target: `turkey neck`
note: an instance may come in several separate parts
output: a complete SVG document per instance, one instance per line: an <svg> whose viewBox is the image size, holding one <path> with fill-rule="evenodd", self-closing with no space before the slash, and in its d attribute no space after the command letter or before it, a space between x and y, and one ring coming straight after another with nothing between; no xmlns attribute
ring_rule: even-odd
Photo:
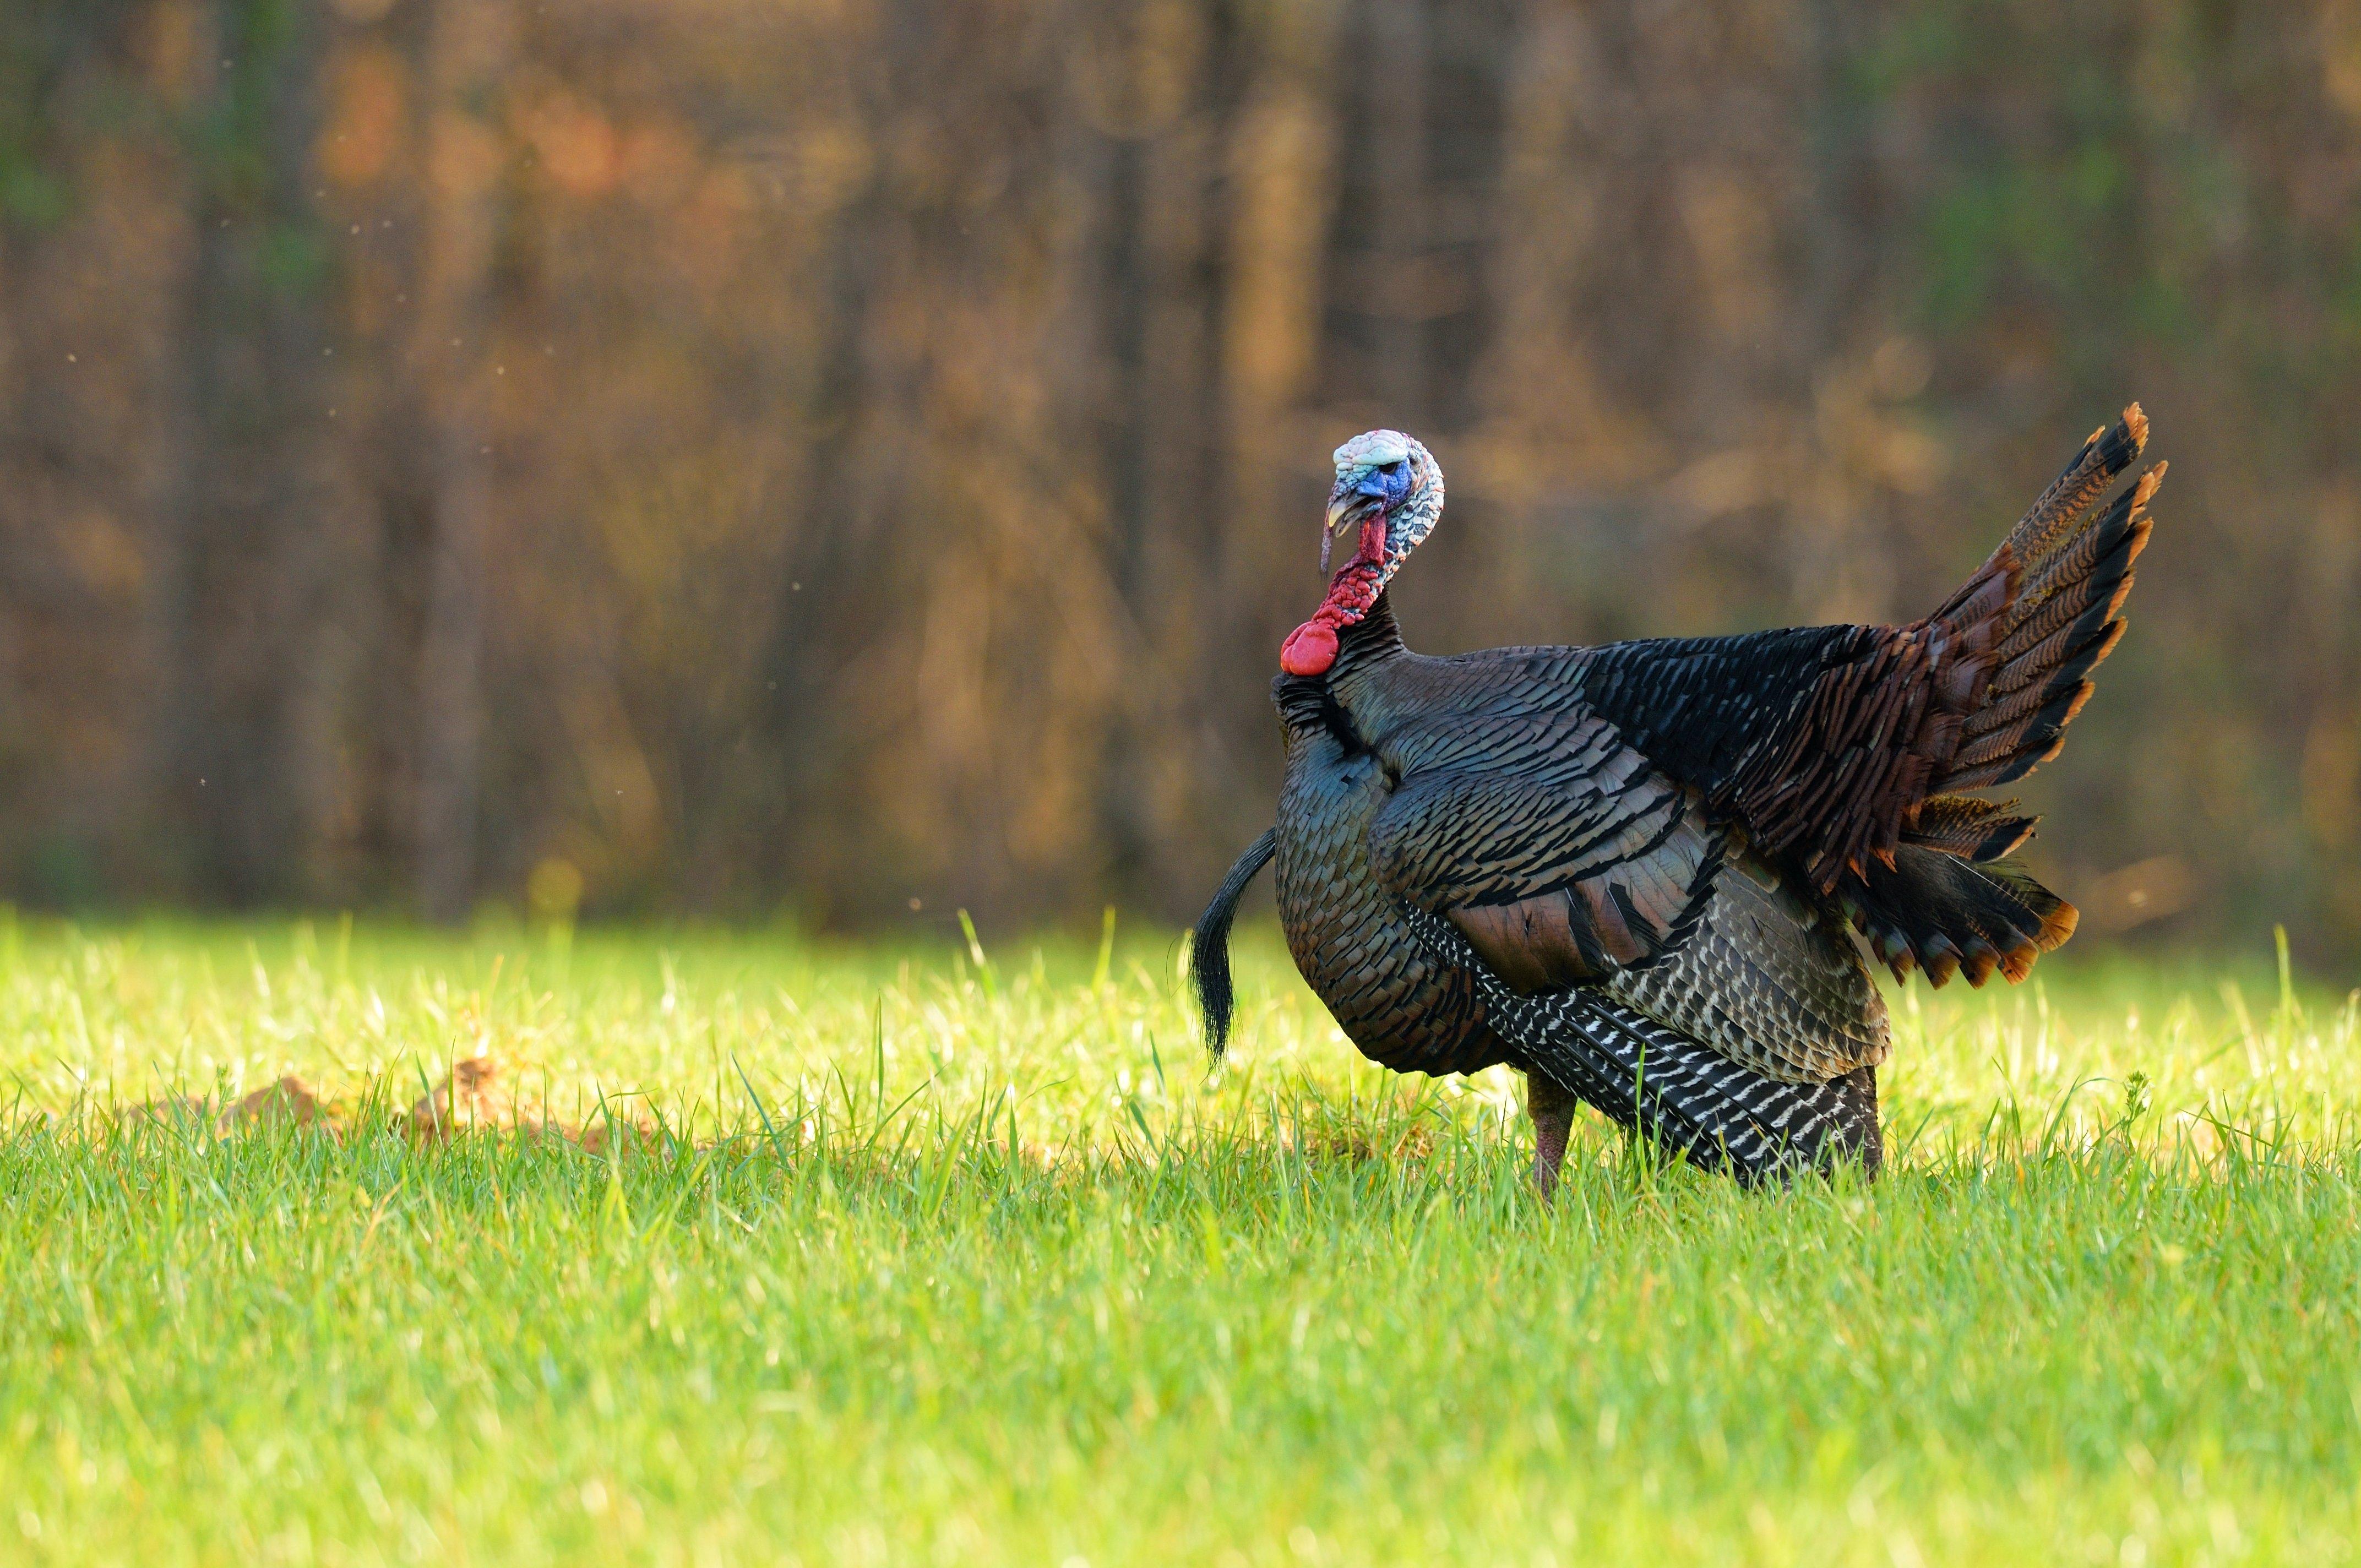
<svg viewBox="0 0 2361 1568"><path fill-rule="evenodd" d="M1365 673L1407 652L1386 592L1381 590L1362 620L1344 628L1340 635L1336 660L1324 678L1333 684L1349 685L1356 673Z"/></svg>
<svg viewBox="0 0 2361 1568"><path fill-rule="evenodd" d="M1386 594L1381 592L1361 620L1341 629L1335 660L1324 674L1310 677L1281 675L1273 691L1283 718L1291 727L1323 728L1333 735L1347 757L1368 751L1372 738L1382 731L1386 706L1384 696L1389 666L1408 654Z"/></svg>

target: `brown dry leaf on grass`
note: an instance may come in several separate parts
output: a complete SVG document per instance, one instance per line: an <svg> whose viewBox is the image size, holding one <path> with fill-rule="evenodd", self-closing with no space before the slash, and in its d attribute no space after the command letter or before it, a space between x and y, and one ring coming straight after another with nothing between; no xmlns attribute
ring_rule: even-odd
<svg viewBox="0 0 2361 1568"><path fill-rule="evenodd" d="M653 1150L664 1134L648 1112L609 1101L579 1127L547 1119L519 1093L519 1070L513 1063L488 1053L456 1062L440 1080L395 1118L394 1127L414 1141L434 1145L471 1132L553 1132L598 1155ZM222 1107L207 1097L172 1094L141 1103L125 1113L126 1119L209 1128L223 1135L280 1125L312 1127L341 1134L352 1119L296 1076L287 1075Z"/></svg>
<svg viewBox="0 0 2361 1568"><path fill-rule="evenodd" d="M405 1130L414 1138L434 1141L473 1130L541 1130L542 1119L521 1108L517 1101L513 1066L488 1054L455 1062L440 1085L432 1088L412 1105L404 1122Z"/></svg>
<svg viewBox="0 0 2361 1568"><path fill-rule="evenodd" d="M206 1127L223 1135L272 1125L319 1126L335 1130L329 1105L299 1078L291 1074L220 1106L208 1096L170 1094L141 1103L122 1113L123 1120L150 1122L176 1127Z"/></svg>
<svg viewBox="0 0 2361 1568"><path fill-rule="evenodd" d="M242 1129L261 1125L280 1124L309 1126L329 1123L328 1106L299 1077L290 1074L237 1100L224 1112L222 1120L225 1128Z"/></svg>
<svg viewBox="0 0 2361 1568"><path fill-rule="evenodd" d="M456 1062L443 1081L413 1103L402 1125L412 1137L434 1142L472 1131L555 1131L594 1154L653 1148L659 1135L656 1124L642 1111L624 1111L610 1102L579 1128L547 1120L518 1095L518 1068L502 1058L488 1054Z"/></svg>
<svg viewBox="0 0 2361 1568"><path fill-rule="evenodd" d="M643 1110L626 1110L609 1102L572 1135L583 1149L593 1154L625 1153L635 1150L645 1152L655 1149L661 1135L658 1125Z"/></svg>

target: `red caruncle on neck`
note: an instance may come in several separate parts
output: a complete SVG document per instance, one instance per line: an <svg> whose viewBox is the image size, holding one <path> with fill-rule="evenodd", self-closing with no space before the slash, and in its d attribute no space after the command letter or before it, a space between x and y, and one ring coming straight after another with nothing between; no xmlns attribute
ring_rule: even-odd
<svg viewBox="0 0 2361 1568"><path fill-rule="evenodd" d="M1384 584L1386 519L1380 514L1364 521L1355 558L1335 573L1325 598L1313 616L1295 629L1283 643L1280 661L1283 672L1294 676L1313 677L1325 674L1335 662L1340 630L1361 620L1374 603Z"/></svg>

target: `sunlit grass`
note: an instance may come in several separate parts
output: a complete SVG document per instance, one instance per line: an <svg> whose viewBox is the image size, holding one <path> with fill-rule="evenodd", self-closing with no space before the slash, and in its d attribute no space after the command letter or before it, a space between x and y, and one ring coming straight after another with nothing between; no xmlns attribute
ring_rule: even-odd
<svg viewBox="0 0 2361 1568"><path fill-rule="evenodd" d="M2273 972L2046 961L2038 989L1902 992L1886 1102L1896 1162L1887 1179L1757 1194L1642 1160L1602 1126L1586 1128L1554 1211L1532 1200L1514 1081L1400 1080L1360 1064L1263 931L1244 943L1242 1028L1229 1065L1206 1072L1169 939L839 950L763 934L484 931L461 939L329 924L0 930L0 1562L2336 1562L2361 1556L2361 1024L2353 997ZM525 1102L568 1125L626 1113L657 1135L611 1161L554 1135L478 1136L422 1148L390 1129L395 1113L462 1057L511 1062ZM207 1109L126 1113L171 1092L221 1102L295 1072L339 1106L337 1135L279 1127L225 1137Z"/></svg>

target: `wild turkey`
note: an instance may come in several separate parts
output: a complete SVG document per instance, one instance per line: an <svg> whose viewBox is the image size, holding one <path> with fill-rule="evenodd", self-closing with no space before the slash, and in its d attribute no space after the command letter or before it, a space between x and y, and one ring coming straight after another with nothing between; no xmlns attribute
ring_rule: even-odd
<svg viewBox="0 0 2361 1568"><path fill-rule="evenodd" d="M1384 590L1444 508L1443 475L1419 442L1385 430L1340 446L1323 540L1353 528L1358 543L1315 615L1287 638L1273 694L1286 732L1287 771L1276 826L1239 859L1199 924L1193 951L1211 1047L1220 1053L1232 1013L1226 933L1244 887L1273 858L1286 938L1299 969L1361 1050L1388 1068L1442 1074L1508 1063L1526 1074L1539 1186L1552 1190L1577 1100L1697 1162L1747 1180L1853 1161L1873 1174L1882 1161L1875 1073L1890 1045L1868 955L1904 976L2018 979L2073 931L2077 912L2006 857L2033 832L2035 818L1960 792L2011 783L2053 755L2115 642L2163 463L2105 499L2145 446L2147 422L2136 404L2091 438L1979 571L1928 617L1907 625L1826 627L1586 647L1515 647L1435 659L1405 649Z"/></svg>

